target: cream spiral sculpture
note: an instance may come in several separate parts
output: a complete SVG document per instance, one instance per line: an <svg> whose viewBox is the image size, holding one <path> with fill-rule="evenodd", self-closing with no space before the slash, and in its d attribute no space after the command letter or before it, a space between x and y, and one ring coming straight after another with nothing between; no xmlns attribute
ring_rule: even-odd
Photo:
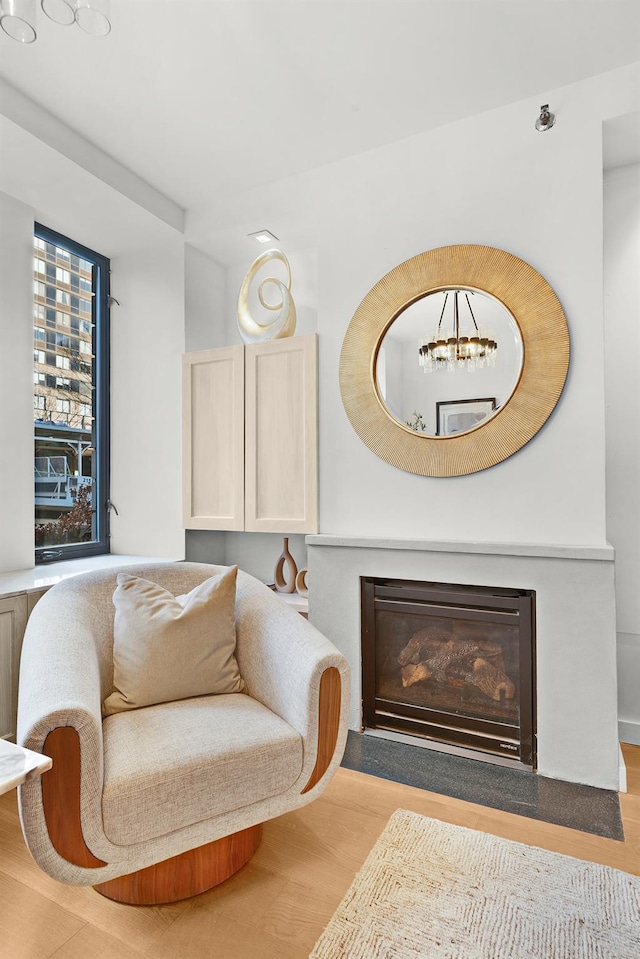
<svg viewBox="0 0 640 959"><path fill-rule="evenodd" d="M285 254L275 248L264 252L252 264L244 278L239 292L237 318L240 335L244 343L254 343L272 339L288 337L294 334L296 326L296 311L294 302L290 292L291 282L290 264ZM286 284L273 277L267 277L262 280L258 288L259 303L268 311L277 312L277 316L263 323L259 322L252 317L249 305L249 293L251 285L258 271L268 262L278 260L284 264L287 272L287 280ZM278 288L281 298L279 303L269 304L264 300L263 289L268 284L273 284Z"/></svg>

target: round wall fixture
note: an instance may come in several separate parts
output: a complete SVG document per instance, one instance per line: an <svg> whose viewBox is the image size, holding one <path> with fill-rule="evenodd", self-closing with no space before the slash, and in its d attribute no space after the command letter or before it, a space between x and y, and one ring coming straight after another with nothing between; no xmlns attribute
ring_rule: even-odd
<svg viewBox="0 0 640 959"><path fill-rule="evenodd" d="M559 301L551 286L530 264L505 251L481 245L455 245L427 251L400 264L383 277L362 300L347 329L340 358L340 388L344 406L354 430L374 453L395 467L417 474L438 477L463 475L489 468L513 455L535 436L550 416L560 398L568 372L570 349L567 321ZM468 362L468 354L476 339L485 344L488 337L478 330L474 313L487 298L501 308L507 318L499 332L488 333L496 352L490 364ZM438 331L431 331L429 313L438 298L432 295L449 293L468 302L475 329L459 330L462 314L456 307L455 334L442 332L443 307ZM440 342L449 344L452 359L442 363L424 363L424 354L434 352ZM405 330L420 328L419 310L424 309L424 339L407 340ZM504 369L507 356L510 368Z"/></svg>

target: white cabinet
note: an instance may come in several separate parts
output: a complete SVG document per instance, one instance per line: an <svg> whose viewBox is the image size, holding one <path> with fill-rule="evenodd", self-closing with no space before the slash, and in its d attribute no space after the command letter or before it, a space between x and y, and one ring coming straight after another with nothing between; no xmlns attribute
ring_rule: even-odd
<svg viewBox="0 0 640 959"><path fill-rule="evenodd" d="M317 333L254 344L192 353L183 357L183 480L184 524L186 528L301 533L312 533L318 530L317 450Z"/></svg>
<svg viewBox="0 0 640 959"><path fill-rule="evenodd" d="M28 606L26 594L0 598L0 738L16 739L17 692L19 672L19 664L22 642L27 620Z"/></svg>
<svg viewBox="0 0 640 959"><path fill-rule="evenodd" d="M0 597L0 738L15 740L17 729L17 706L20 654L27 621L34 607L47 588L39 590Z"/></svg>
<svg viewBox="0 0 640 959"><path fill-rule="evenodd" d="M247 346L245 354L245 530L252 531L302 533L317 532L317 334L280 339Z"/></svg>
<svg viewBox="0 0 640 959"><path fill-rule="evenodd" d="M242 530L244 526L244 346L238 346L190 353L183 356L183 521L186 529Z"/></svg>

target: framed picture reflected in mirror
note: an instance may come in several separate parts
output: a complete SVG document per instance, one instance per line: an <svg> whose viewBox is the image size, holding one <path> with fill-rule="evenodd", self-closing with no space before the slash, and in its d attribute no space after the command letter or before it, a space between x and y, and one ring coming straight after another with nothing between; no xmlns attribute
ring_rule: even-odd
<svg viewBox="0 0 640 959"><path fill-rule="evenodd" d="M496 397L444 401L436 403L437 436L447 436L467 432L473 429L485 420L496 408Z"/></svg>

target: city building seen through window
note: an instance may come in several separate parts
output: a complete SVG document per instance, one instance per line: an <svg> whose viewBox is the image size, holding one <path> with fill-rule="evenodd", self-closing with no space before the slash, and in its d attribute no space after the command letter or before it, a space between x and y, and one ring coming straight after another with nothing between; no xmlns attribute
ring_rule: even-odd
<svg viewBox="0 0 640 959"><path fill-rule="evenodd" d="M108 307L109 261L102 256L42 226L36 225L34 240L34 503L36 563L108 552L109 402L109 354Z"/></svg>

